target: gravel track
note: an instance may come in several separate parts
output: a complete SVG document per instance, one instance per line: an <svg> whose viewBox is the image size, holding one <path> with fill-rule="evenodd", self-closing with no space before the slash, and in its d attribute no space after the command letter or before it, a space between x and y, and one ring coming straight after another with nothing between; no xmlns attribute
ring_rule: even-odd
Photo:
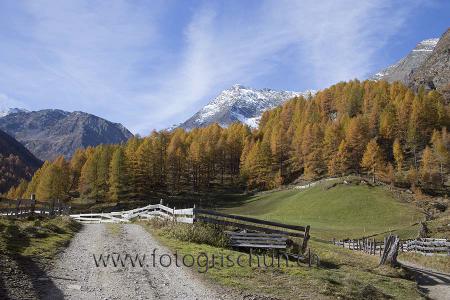
<svg viewBox="0 0 450 300"><path fill-rule="evenodd" d="M152 264L148 267L132 267L130 263L124 267L120 266L96 267L93 254L111 253L146 254L148 264L151 261L149 257L154 248L158 249L159 254L172 253L162 246L139 225L131 224L125 224L109 226L104 224L90 224L85 226L74 238L69 247L57 257L55 264L48 272L48 277L51 282L41 290L42 299L194 299L231 299L230 295L210 286L201 280L190 270L172 265L167 268Z"/></svg>
<svg viewBox="0 0 450 300"><path fill-rule="evenodd" d="M450 299L450 274L436 271L431 269L424 268L416 264L411 263L403 261L400 263L413 274L421 290L426 293L428 298L434 300L439 300Z"/></svg>

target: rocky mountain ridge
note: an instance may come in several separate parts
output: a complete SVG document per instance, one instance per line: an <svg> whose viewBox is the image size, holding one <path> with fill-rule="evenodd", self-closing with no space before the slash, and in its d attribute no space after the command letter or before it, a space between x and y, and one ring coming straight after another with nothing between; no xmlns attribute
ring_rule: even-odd
<svg viewBox="0 0 450 300"><path fill-rule="evenodd" d="M389 82L400 81L407 82L411 72L421 66L424 62L431 54L436 46L439 40L438 38L433 38L424 40L418 43L414 49L406 56L396 63L378 72L370 77L369 79L374 80L385 80Z"/></svg>
<svg viewBox="0 0 450 300"><path fill-rule="evenodd" d="M51 160L60 155L70 157L77 148L91 146L95 146L101 144L115 144L124 142L132 137L132 133L121 124L111 122L97 116L79 111L71 112L55 109L47 109L45 110L26 112L23 111L12 113L0 118L0 128L12 136L20 142L36 156L43 160Z"/></svg>

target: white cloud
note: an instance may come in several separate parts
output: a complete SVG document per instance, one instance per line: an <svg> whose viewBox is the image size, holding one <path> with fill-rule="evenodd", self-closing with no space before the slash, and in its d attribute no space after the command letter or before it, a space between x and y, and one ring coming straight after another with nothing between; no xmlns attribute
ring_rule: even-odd
<svg viewBox="0 0 450 300"><path fill-rule="evenodd" d="M10 45L5 42L6 52L11 56L0 60L0 85L7 86L22 98L26 98L34 109L49 108L61 108L69 110L82 110L129 124L129 120L122 118L121 113L126 105L134 96L132 89L143 77L138 70L142 60L149 60L160 53L158 48L148 48L148 44L155 43L158 38L157 26L159 15L163 9L157 1L153 1L150 9L144 10L132 2L124 1L44 1L25 1L20 8L28 18L19 26L15 27L22 39L17 39ZM147 79L151 78L149 73Z"/></svg>
<svg viewBox="0 0 450 300"><path fill-rule="evenodd" d="M26 18L14 18L16 40L12 43L2 43L2 56L0 60L0 86L9 87L15 98L26 99L31 108L60 108L70 110L84 110L122 123L134 132L147 133L153 128L163 128L182 121L202 106L211 97L234 83L252 84L276 70L280 76L295 77L304 88L322 88L339 81L365 76L378 52L401 28L411 11L422 2L410 1L393 6L392 1L335 1L331 0L313 1L267 1L258 3L258 7L251 7L244 1L228 1L224 4L204 3L182 13L188 14L187 20L169 12L172 2L152 1L151 5L121 0L107 1L48 1L25 1ZM280 64L291 66L285 75L278 70ZM175 30L171 26L182 27Z"/></svg>
<svg viewBox="0 0 450 300"><path fill-rule="evenodd" d="M1 93L0 94L0 111L6 111L10 108L20 108L27 109L27 105L24 103L5 94Z"/></svg>
<svg viewBox="0 0 450 300"><path fill-rule="evenodd" d="M330 1L268 1L256 10L242 13L227 14L208 4L197 10L185 32L186 46L182 61L177 68L161 76L162 83L156 92L147 95L147 99L159 107L157 115L146 123L143 119L140 125L144 128L151 124L163 124L168 119L173 119L178 115L180 121L202 105L207 98L216 94L223 88L238 82L250 83L260 75L269 73L276 66L278 53L289 48L293 49L290 63L298 70L295 75L301 78L308 78L311 85L304 88L323 88L339 81L365 77L370 69L376 54L403 25L410 11L416 7L417 3L412 1L405 5L393 8L390 1Z"/></svg>

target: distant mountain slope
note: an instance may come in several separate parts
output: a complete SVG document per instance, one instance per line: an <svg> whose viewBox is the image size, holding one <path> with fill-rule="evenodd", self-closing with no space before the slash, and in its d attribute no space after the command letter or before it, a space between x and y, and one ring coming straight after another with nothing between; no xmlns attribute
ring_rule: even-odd
<svg viewBox="0 0 450 300"><path fill-rule="evenodd" d="M0 107L0 117L3 117L7 115L22 112L29 112L28 110L20 108L7 108L1 109Z"/></svg>
<svg viewBox="0 0 450 300"><path fill-rule="evenodd" d="M223 91L215 98L194 115L179 126L186 129L192 129L198 127L203 127L215 123L225 126L237 121L242 122L252 127L256 127L263 112L280 105L287 100L297 96L307 96L316 92L312 91L302 92L278 91L268 89L253 89L239 85L235 85L228 89Z"/></svg>
<svg viewBox="0 0 450 300"><path fill-rule="evenodd" d="M63 155L67 157L71 156L77 148L105 144L121 143L129 139L133 135L123 125L111 122L96 116L82 112L68 112L60 110L47 110L12 113L0 119L0 128L14 137L28 148L34 155L43 160L49 160L53 159L59 155Z"/></svg>
<svg viewBox="0 0 450 300"><path fill-rule="evenodd" d="M369 78L373 80L385 80L389 82L400 81L406 83L408 79L411 72L422 65L426 59L430 56L433 50L438 42L439 38L434 38L422 41L405 57L396 63L380 71Z"/></svg>
<svg viewBox="0 0 450 300"><path fill-rule="evenodd" d="M412 87L416 89L421 86L423 86L428 89L435 89L442 93L447 100L450 100L450 27L442 36L439 40L436 46L430 55L426 59L421 66L413 71L408 78L408 84Z"/></svg>
<svg viewBox="0 0 450 300"><path fill-rule="evenodd" d="M0 129L0 193L6 192L9 188L18 184L22 178L29 180L33 174L43 163L34 156L34 155L21 144L12 137Z"/></svg>

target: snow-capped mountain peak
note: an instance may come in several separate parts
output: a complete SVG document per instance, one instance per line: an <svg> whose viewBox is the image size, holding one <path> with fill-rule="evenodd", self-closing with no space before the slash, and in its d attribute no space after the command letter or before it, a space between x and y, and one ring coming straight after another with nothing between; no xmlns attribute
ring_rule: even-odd
<svg viewBox="0 0 450 300"><path fill-rule="evenodd" d="M417 46L411 51L415 52L419 52L423 51L428 52L432 52L436 46L439 40L439 38L431 38L433 39L428 39L424 40L417 44Z"/></svg>
<svg viewBox="0 0 450 300"><path fill-rule="evenodd" d="M315 93L315 91L298 92L288 91L278 91L266 88L262 89L253 89L239 84L235 84L230 88L223 91L193 116L179 126L188 129L206 126L213 123L217 123L223 126L227 126L232 123L237 121L242 122L252 127L257 127L260 118L263 112L280 105L287 100L299 96L304 96L306 97Z"/></svg>
<svg viewBox="0 0 450 300"><path fill-rule="evenodd" d="M408 77L410 73L422 65L422 64L431 54L439 40L438 38L433 38L424 40L418 43L414 49L405 57L396 63L384 69L369 77L369 79L374 80L385 80L391 82L395 81L399 81L406 82Z"/></svg>

